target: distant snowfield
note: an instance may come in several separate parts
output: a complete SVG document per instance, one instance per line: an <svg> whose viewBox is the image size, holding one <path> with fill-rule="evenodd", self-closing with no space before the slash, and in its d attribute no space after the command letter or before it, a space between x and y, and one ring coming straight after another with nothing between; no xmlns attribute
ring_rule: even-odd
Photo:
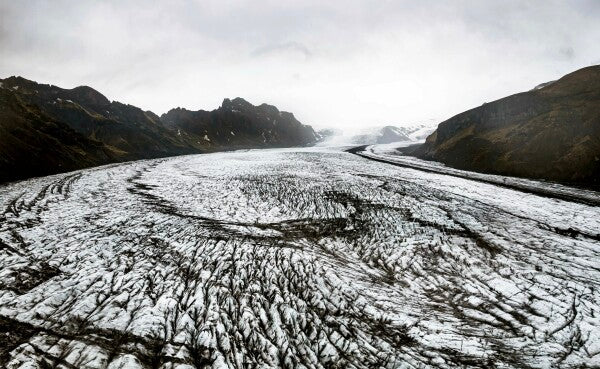
<svg viewBox="0 0 600 369"><path fill-rule="evenodd" d="M530 194L469 179L386 164L335 149L311 148L236 152L187 156L114 165L14 183L0 188L0 367L13 368L330 368L444 368L467 367L534 368L600 366L600 207ZM373 148L369 155L390 155L388 149Z"/></svg>
<svg viewBox="0 0 600 369"><path fill-rule="evenodd" d="M388 126L370 127L365 129L355 130L344 130L334 131L331 135L324 137L321 141L317 142L316 146L323 147L336 147L348 145L377 144L383 138L387 143L390 138L389 135L397 136L394 139L401 139L403 135L406 139L406 143L416 143L422 141L437 128L436 124L427 123L425 124L418 124L411 126Z"/></svg>

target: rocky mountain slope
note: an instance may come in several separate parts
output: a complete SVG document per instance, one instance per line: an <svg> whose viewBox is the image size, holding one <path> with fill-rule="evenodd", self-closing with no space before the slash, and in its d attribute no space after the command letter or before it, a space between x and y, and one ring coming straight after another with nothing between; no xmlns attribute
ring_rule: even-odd
<svg viewBox="0 0 600 369"><path fill-rule="evenodd" d="M115 101L111 102L99 92L87 86L82 86L71 89L64 89L51 85L46 85L27 80L21 77L11 77L2 81L3 87L14 91L25 101L36 106L46 114L56 120L63 122L71 128L84 136L101 142L122 151L124 158L129 159L149 158L181 154L194 152L194 148L187 143L177 137L175 133L165 128L156 115L150 112L145 112L135 106L123 104Z"/></svg>
<svg viewBox="0 0 600 369"><path fill-rule="evenodd" d="M600 184L600 66L592 66L573 72L556 81L533 90L513 95L481 106L459 114L441 123L433 134L429 136L424 144L403 152L427 159L439 161L456 168L489 173L542 179L570 183L598 188Z"/></svg>
<svg viewBox="0 0 600 369"><path fill-rule="evenodd" d="M316 141L318 136L310 126L304 125L297 120L292 113L279 111L275 106L264 104L256 106L239 97L232 100L226 98L218 109L211 111L192 111L180 108L170 110L160 118L165 126L180 133L183 132L195 142L199 142L209 147L245 148L254 147L282 147L303 145Z"/></svg>
<svg viewBox="0 0 600 369"><path fill-rule="evenodd" d="M10 77L0 81L0 131L4 133L0 137L0 182L60 172L118 161L132 160L245 148L283 147L312 144L318 137L312 128L297 121L291 113L281 112L276 107L265 104L256 107L240 98L232 100L226 99L220 108L210 112L206 111L191 112L184 109L175 109L160 117L153 113L131 105L109 100L99 92L86 85L67 90L53 85L41 84L19 77Z"/></svg>
<svg viewBox="0 0 600 369"><path fill-rule="evenodd" d="M120 160L124 153L95 140L89 139L72 129L66 124L51 117L35 105L28 104L16 93L12 90L0 88L0 182L40 175L52 174L56 172L73 170Z"/></svg>

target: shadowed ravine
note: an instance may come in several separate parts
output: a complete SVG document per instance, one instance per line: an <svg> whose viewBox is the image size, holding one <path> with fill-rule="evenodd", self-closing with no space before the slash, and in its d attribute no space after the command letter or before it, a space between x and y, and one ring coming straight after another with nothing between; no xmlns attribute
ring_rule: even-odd
<svg viewBox="0 0 600 369"><path fill-rule="evenodd" d="M597 235L600 224L599 207L519 191L491 184L372 161L346 152L317 148L220 153L135 162L18 182L0 188L0 368L235 368L258 367L311 368L497 367L502 368L591 367L600 365L600 246Z"/></svg>

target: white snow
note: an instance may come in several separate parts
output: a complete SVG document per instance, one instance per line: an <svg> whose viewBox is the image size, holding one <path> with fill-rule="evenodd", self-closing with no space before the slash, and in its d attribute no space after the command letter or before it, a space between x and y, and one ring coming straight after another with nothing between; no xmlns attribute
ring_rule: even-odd
<svg viewBox="0 0 600 369"><path fill-rule="evenodd" d="M190 369L200 357L212 368L283 367L321 368L331 366L357 368L480 367L492 365L500 368L595 367L600 366L600 240L600 208L526 193L464 178L381 163L328 147L239 151L123 163L18 182L0 186L0 316L14 326L8 333L22 343L10 349L5 368L40 367L42 358L59 357L65 362L58 367L97 368L148 368L151 361L168 368ZM394 157L393 146L369 148L368 155ZM531 181L530 186L549 187L544 183Z"/></svg>

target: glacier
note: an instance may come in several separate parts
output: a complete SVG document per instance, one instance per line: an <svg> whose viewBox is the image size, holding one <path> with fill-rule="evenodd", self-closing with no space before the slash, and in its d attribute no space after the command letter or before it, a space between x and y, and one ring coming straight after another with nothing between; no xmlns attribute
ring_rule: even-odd
<svg viewBox="0 0 600 369"><path fill-rule="evenodd" d="M597 194L567 187L572 197L564 200L457 175L370 160L376 158L406 163L412 159L394 155L385 147L368 147L362 156L327 147L236 151L122 163L0 185L0 364L7 368L180 368L415 368L494 367L503 368L600 367L600 207L577 198L598 200ZM544 191L556 191L556 185L528 180L526 184Z"/></svg>

